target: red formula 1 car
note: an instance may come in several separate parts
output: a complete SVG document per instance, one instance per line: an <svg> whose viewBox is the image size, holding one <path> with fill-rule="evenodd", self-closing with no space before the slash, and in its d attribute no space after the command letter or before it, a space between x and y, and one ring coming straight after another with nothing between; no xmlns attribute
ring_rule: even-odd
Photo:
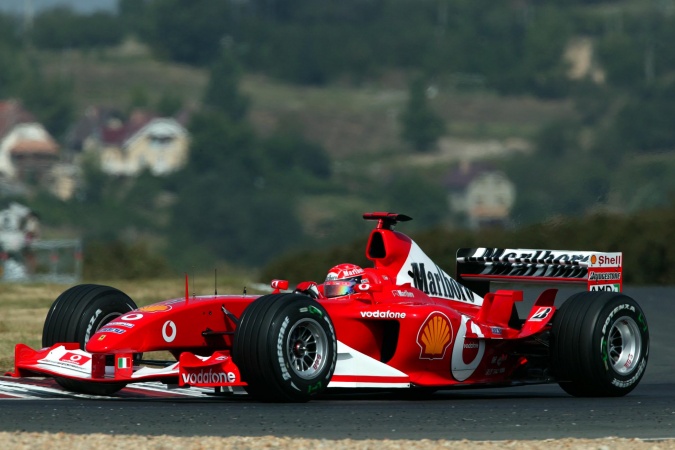
<svg viewBox="0 0 675 450"><path fill-rule="evenodd" d="M288 281L273 280L274 293L267 295L189 295L185 296L138 308L129 297L115 288L89 284L72 287L57 298L45 319L42 350L34 350L22 344L16 345L14 377L53 376L65 389L97 395L112 395L129 383L152 380L180 386L214 387L218 392L230 391L238 386L262 401L306 402L328 388L445 389L470 386L494 387L531 383L558 383L566 392L578 396L622 396L636 387L646 369L649 347L648 327L642 310L632 298L622 294L622 253L480 248L460 249L457 254L457 276L453 279L437 265L407 236L393 229L396 224L411 219L404 215L377 212L363 215L377 223L368 240L365 253L374 266L366 269L342 267L322 284L304 282L288 293ZM584 288L556 307L556 288L541 292L526 317L520 319L515 304L524 298L521 290L489 290L491 281L534 281L542 283L580 283ZM169 352L176 360L154 361L143 359L144 352Z"/></svg>

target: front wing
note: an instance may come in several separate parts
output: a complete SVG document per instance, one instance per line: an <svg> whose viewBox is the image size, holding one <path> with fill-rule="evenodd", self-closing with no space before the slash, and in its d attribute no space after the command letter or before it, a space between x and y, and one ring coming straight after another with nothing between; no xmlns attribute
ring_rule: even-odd
<svg viewBox="0 0 675 450"><path fill-rule="evenodd" d="M158 381L181 386L209 387L228 386L245 386L238 369L228 354L221 352L216 352L209 357L198 356L185 351L178 361L168 366L159 368L134 365L134 355L123 353L114 355L92 354L80 349L77 343L65 343L38 350L33 349L23 344L18 344L15 348L15 370L6 374L13 377L40 376L45 375L83 381L106 383L128 383L144 381Z"/></svg>
<svg viewBox="0 0 675 450"><path fill-rule="evenodd" d="M206 387L223 387L246 386L240 375L239 370L228 353L218 351L209 357L200 356L184 351L178 361L166 367L158 368L134 365L134 355L123 353L113 355L93 354L80 349L77 343L61 343L43 349L35 350L24 344L17 344L15 348L15 370L6 374L13 377L46 376L58 377L89 382L106 383L129 383L145 381L156 381L183 386ZM365 387L407 388L411 385L409 376L402 372L357 351L338 341L338 359L334 374L328 387L352 388Z"/></svg>

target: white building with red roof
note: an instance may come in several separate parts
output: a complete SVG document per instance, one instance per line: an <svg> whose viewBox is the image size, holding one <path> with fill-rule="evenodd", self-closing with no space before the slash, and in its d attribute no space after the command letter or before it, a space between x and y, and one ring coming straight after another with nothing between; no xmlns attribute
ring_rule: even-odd
<svg viewBox="0 0 675 450"><path fill-rule="evenodd" d="M176 171L183 167L187 161L189 146L189 135L186 129L175 119L168 117L159 117L141 110L133 112L127 121L116 120L106 120L100 127L96 133L87 138L84 147L85 151L92 151L97 153L99 157L102 171L112 175L135 176L146 170L156 176L166 175Z"/></svg>
<svg viewBox="0 0 675 450"><path fill-rule="evenodd" d="M0 101L0 178L10 181L18 181L36 183L44 181L59 157L59 145L42 125L36 121L32 115L22 107L21 103L15 100Z"/></svg>
<svg viewBox="0 0 675 450"><path fill-rule="evenodd" d="M516 189L514 184L504 173L488 164L463 162L454 170L447 174L444 180L444 184L448 192L448 202L451 212L463 219L465 225L473 229L489 226L506 226L510 219L510 213L516 198Z"/></svg>

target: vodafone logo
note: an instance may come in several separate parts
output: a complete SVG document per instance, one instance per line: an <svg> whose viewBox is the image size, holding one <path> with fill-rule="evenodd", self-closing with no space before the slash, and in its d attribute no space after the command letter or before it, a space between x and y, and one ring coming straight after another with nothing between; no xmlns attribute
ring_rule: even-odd
<svg viewBox="0 0 675 450"><path fill-rule="evenodd" d="M236 375L232 372L225 372L209 370L200 370L200 371L189 373L181 373L182 383L189 385L211 384L226 385L236 382Z"/></svg>
<svg viewBox="0 0 675 450"><path fill-rule="evenodd" d="M170 320L165 322L162 328L162 336L164 340L168 343L173 342L176 337L177 333L177 327L173 321Z"/></svg>
<svg viewBox="0 0 675 450"><path fill-rule="evenodd" d="M477 340L473 339L470 340L466 339L463 347L462 356L462 360L465 365L469 365L475 360L479 352L480 346Z"/></svg>
<svg viewBox="0 0 675 450"><path fill-rule="evenodd" d="M407 316L405 312L393 312L388 310L386 311L381 311L377 310L375 311L361 311L360 313L362 318L371 318L394 319L403 319Z"/></svg>
<svg viewBox="0 0 675 450"><path fill-rule="evenodd" d="M58 361L68 363L74 364L80 366L84 365L92 359L87 356L78 353L70 352L66 352Z"/></svg>
<svg viewBox="0 0 675 450"><path fill-rule="evenodd" d="M485 350L485 343L483 339L484 336L479 326L472 321L469 317L462 315L461 320L460 327L457 334L457 338L453 346L451 362L451 370L453 377L459 381L464 381L472 375L482 360ZM473 335L467 339L467 334Z"/></svg>
<svg viewBox="0 0 675 450"><path fill-rule="evenodd" d="M120 316L120 320L125 321L135 321L140 319L143 318L143 314L137 313L131 313L133 314L128 314L121 317Z"/></svg>

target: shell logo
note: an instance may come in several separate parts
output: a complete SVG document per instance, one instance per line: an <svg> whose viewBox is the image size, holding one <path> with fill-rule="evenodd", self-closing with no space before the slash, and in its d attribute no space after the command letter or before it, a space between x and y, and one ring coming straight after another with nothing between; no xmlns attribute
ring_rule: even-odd
<svg viewBox="0 0 675 450"><path fill-rule="evenodd" d="M453 330L449 319L443 313L437 312L432 312L427 318L420 329L417 339L417 344L421 347L420 359L443 359L446 351L453 339Z"/></svg>
<svg viewBox="0 0 675 450"><path fill-rule="evenodd" d="M595 265L597 261L597 257L596 255L592 255L591 258L591 264L594 265Z"/></svg>
<svg viewBox="0 0 675 450"><path fill-rule="evenodd" d="M172 309L170 305L160 304L156 304L154 305L150 305L139 308L138 311L146 312L149 313L160 312L164 312L168 311Z"/></svg>

